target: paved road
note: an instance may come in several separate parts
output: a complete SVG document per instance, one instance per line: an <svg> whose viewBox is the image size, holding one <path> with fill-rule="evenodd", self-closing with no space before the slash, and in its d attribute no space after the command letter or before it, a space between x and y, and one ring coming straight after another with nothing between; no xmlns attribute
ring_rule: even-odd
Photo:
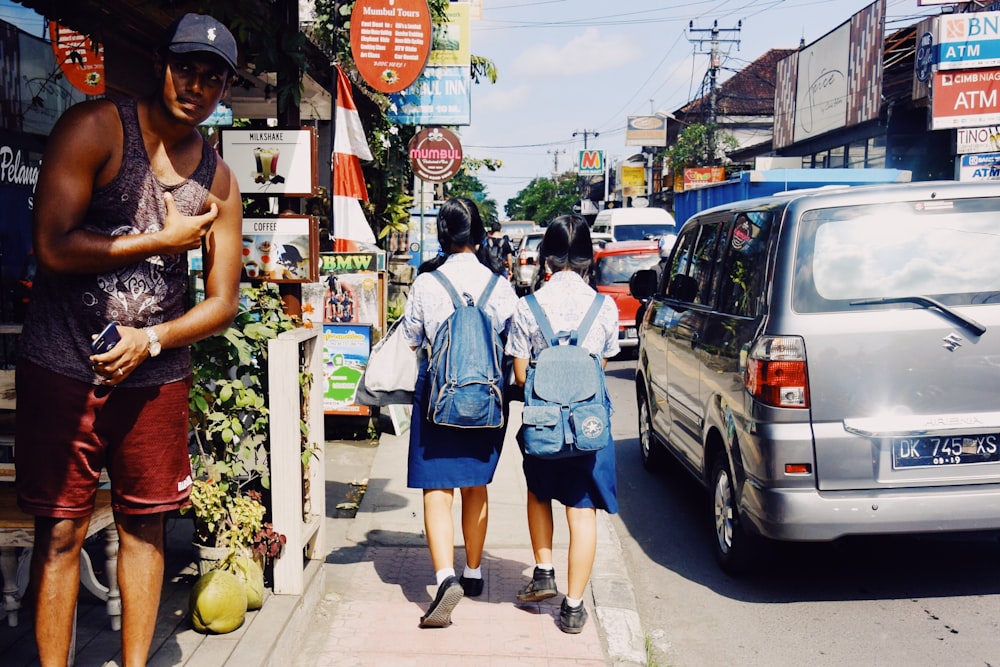
<svg viewBox="0 0 1000 667"><path fill-rule="evenodd" d="M992 534L944 538L893 537L854 539L836 543L784 545L776 551L765 572L737 580L722 574L712 558L707 496L686 473L674 467L654 476L642 469L638 452L633 360L614 360L608 364L609 387L616 407L613 428L617 443L620 514L613 518L636 594L643 628L651 643L656 666L688 667L736 664L743 666L856 665L1000 665L1000 573L1000 545Z"/></svg>

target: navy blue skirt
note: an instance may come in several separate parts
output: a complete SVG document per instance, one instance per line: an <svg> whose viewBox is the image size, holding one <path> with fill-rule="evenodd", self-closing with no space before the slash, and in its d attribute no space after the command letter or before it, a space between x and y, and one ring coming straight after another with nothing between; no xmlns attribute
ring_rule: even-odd
<svg viewBox="0 0 1000 667"><path fill-rule="evenodd" d="M473 428L459 428L437 425L427 420L427 410L429 383L426 360L422 359L415 389L409 441L407 484L408 488L433 489L452 489L485 485L492 481L503 445L509 414L505 403L504 416L504 427L495 429Z"/></svg>
<svg viewBox="0 0 1000 667"><path fill-rule="evenodd" d="M523 469L528 489L540 500L556 500L568 507L603 509L612 515L618 512L616 484L615 449L613 441L595 453L573 457L554 459L540 458L525 454L520 430L517 437L523 457Z"/></svg>

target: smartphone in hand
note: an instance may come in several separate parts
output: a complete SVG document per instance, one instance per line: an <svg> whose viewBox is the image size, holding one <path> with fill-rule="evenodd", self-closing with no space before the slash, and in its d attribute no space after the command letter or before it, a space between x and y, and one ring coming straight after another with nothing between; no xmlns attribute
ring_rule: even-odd
<svg viewBox="0 0 1000 667"><path fill-rule="evenodd" d="M111 350L120 339L120 335L117 328L117 322L112 321L103 329L91 343L91 348L94 354L102 354Z"/></svg>

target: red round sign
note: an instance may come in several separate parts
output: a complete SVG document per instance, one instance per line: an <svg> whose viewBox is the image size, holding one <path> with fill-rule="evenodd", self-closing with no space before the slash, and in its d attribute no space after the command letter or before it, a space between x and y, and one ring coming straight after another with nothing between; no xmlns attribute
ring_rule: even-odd
<svg viewBox="0 0 1000 667"><path fill-rule="evenodd" d="M445 128L435 127L424 129L417 133L409 143L409 156L414 174L423 181L433 183L443 183L452 178L460 169L463 155L460 141L454 133Z"/></svg>
<svg viewBox="0 0 1000 667"><path fill-rule="evenodd" d="M416 81L423 69L431 49L432 33L430 11L426 0L356 0L351 16L350 41L352 54L359 72L364 80L375 89L384 93L392 93L401 91Z"/></svg>

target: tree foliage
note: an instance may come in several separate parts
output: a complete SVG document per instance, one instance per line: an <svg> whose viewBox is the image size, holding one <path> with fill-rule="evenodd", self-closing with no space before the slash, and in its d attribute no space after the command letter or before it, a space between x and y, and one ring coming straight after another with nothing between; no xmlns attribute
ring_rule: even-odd
<svg viewBox="0 0 1000 667"><path fill-rule="evenodd" d="M719 164L719 154L728 150L732 150L738 147L738 142L732 135L721 132L715 124L694 123L684 128L680 133L676 142L662 153L669 161L675 172L690 167L710 166Z"/></svg>
<svg viewBox="0 0 1000 667"><path fill-rule="evenodd" d="M505 210L511 220L531 220L544 227L555 217L572 213L575 206L579 204L580 196L575 174L565 174L555 180L541 177L533 179L529 184L506 203Z"/></svg>

